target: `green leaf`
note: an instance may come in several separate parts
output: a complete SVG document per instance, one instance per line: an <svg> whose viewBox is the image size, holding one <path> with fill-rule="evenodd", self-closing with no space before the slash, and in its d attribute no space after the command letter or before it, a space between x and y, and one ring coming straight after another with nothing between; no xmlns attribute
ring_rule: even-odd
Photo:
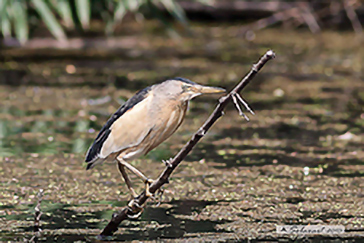
<svg viewBox="0 0 364 243"><path fill-rule="evenodd" d="M1 17L1 27L2 33L5 38L7 38L11 36L11 26L9 18L7 15L8 14L2 14Z"/></svg>
<svg viewBox="0 0 364 243"><path fill-rule="evenodd" d="M11 25L9 17L7 11L7 4L8 0L0 0L0 13L1 29L2 35L6 38L11 36Z"/></svg>
<svg viewBox="0 0 364 243"><path fill-rule="evenodd" d="M16 0L11 4L12 12L11 10L12 18L14 21L14 27L15 35L22 45L23 44L28 40L29 28L28 30L27 10L24 1Z"/></svg>
<svg viewBox="0 0 364 243"><path fill-rule="evenodd" d="M63 20L66 27L70 29L73 29L75 25L74 24L74 20L72 16L72 12L70 2L67 0L55 0L51 1L52 4L54 9L56 10Z"/></svg>
<svg viewBox="0 0 364 243"><path fill-rule="evenodd" d="M114 11L111 17L108 11L106 11L103 13L102 14L103 17L106 22L105 32L107 35L111 35L114 31L117 24L120 23L127 12L127 10L125 7L125 0L119 0L116 2L116 6L110 5L113 7Z"/></svg>
<svg viewBox="0 0 364 243"><path fill-rule="evenodd" d="M6 13L6 9L8 0L0 0L0 12L1 14Z"/></svg>
<svg viewBox="0 0 364 243"><path fill-rule="evenodd" d="M114 22L118 22L122 20L125 15L127 11L127 9L126 9L124 1L120 0L119 0L116 5L116 7L114 13Z"/></svg>
<svg viewBox="0 0 364 243"><path fill-rule="evenodd" d="M114 23L113 16L108 12L110 11L105 10L100 13L103 20L106 23L105 30L106 35L111 35L113 33L114 27Z"/></svg>
<svg viewBox="0 0 364 243"><path fill-rule="evenodd" d="M0 14L3 15L1 14L6 13L6 9L8 0L0 0Z"/></svg>
<svg viewBox="0 0 364 243"><path fill-rule="evenodd" d="M123 3L126 9L132 12L136 12L140 7L141 5L145 4L150 1L148 0L123 0Z"/></svg>
<svg viewBox="0 0 364 243"><path fill-rule="evenodd" d="M177 2L173 0L159 0L164 6L166 9L168 11L179 21L185 26L187 27L188 25L187 19L184 11L179 4L175 3Z"/></svg>
<svg viewBox="0 0 364 243"><path fill-rule="evenodd" d="M148 6L152 14L164 25L166 29L168 34L173 38L176 39L180 39L180 35L175 31L171 25L170 21L167 20L155 4L149 1L148 2Z"/></svg>
<svg viewBox="0 0 364 243"><path fill-rule="evenodd" d="M91 9L90 11L90 0L75 0L76 7L76 11L79 19L84 30L89 28Z"/></svg>
<svg viewBox="0 0 364 243"><path fill-rule="evenodd" d="M59 40L61 41L66 39L66 36L61 26L48 6L43 0L29 0L33 3L35 10L36 10L43 20L44 24L48 27L49 31Z"/></svg>

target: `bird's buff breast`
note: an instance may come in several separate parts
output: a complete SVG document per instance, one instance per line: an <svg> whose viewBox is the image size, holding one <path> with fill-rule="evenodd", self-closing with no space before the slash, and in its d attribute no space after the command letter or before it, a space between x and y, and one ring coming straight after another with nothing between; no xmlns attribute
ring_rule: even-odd
<svg viewBox="0 0 364 243"><path fill-rule="evenodd" d="M140 144L136 146L128 148L119 155L126 161L135 159L141 156L146 154L171 136L181 124L185 115L187 108L187 104L183 104L172 107L167 106L160 108L158 114L150 114L148 123L151 124L150 129L146 137L142 140ZM153 117L157 119L152 120Z"/></svg>

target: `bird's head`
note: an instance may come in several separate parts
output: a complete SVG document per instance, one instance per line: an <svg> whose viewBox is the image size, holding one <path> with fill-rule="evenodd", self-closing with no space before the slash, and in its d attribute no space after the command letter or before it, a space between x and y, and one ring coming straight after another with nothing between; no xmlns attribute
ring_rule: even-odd
<svg viewBox="0 0 364 243"><path fill-rule="evenodd" d="M188 101L192 99L197 96L204 94L214 94L225 93L226 91L225 89L217 87L204 86L193 82L187 79L181 78L175 78L166 81L162 83L163 87L163 92L169 97L167 98L176 99L180 101Z"/></svg>

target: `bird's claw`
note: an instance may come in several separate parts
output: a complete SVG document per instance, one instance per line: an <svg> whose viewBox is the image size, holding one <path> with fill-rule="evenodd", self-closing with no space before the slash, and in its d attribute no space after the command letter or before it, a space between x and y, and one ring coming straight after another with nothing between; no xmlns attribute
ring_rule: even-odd
<svg viewBox="0 0 364 243"><path fill-rule="evenodd" d="M129 211L130 209L132 212L132 208L134 208L134 207L138 209L143 209L143 207L139 205L139 204L136 200L136 198L132 199L128 204Z"/></svg>
<svg viewBox="0 0 364 243"><path fill-rule="evenodd" d="M162 161L167 167L172 168L173 167L171 162L172 160L172 158L166 160L162 160Z"/></svg>
<svg viewBox="0 0 364 243"><path fill-rule="evenodd" d="M160 204L162 200L162 197L164 193L164 189L160 188L154 194L149 191L149 187L154 181L150 179L149 178L147 183L146 181L146 186L145 195L149 198L153 200L153 201L157 203L155 205L158 207Z"/></svg>
<svg viewBox="0 0 364 243"><path fill-rule="evenodd" d="M155 197L156 204L154 205L157 207L159 207L161 203L164 192L164 189L160 188L160 190L159 188L156 194L157 194L157 197Z"/></svg>
<svg viewBox="0 0 364 243"><path fill-rule="evenodd" d="M139 218L142 213L143 213L143 209L138 212L133 214L127 214L129 213L126 214L129 219L134 219ZM132 212L131 210L130 212Z"/></svg>
<svg viewBox="0 0 364 243"><path fill-rule="evenodd" d="M156 204L157 208L160 204L162 200L162 195L163 197L164 190L160 188L155 194L151 193L149 189L150 185L155 181L149 178L145 180L146 189L145 187L145 196L151 199L156 202ZM131 219L135 219L139 217L142 213L144 209L144 207L139 204L137 199L139 198L135 197L128 203L128 209L131 214L127 214L127 217Z"/></svg>
<svg viewBox="0 0 364 243"><path fill-rule="evenodd" d="M141 206L139 204L136 200L137 199L132 199L128 204L128 209L131 214L126 214L128 218L132 219L136 219L137 218L141 215L144 210L145 209Z"/></svg>
<svg viewBox="0 0 364 243"><path fill-rule="evenodd" d="M234 93L233 95L232 93L232 99L234 104L238 111L240 116L243 116L248 122L249 120L249 119L243 112L239 104L239 101L252 115L256 115L255 114L248 104L238 93Z"/></svg>
<svg viewBox="0 0 364 243"><path fill-rule="evenodd" d="M164 193L164 189L160 189L162 188L158 189L158 190L155 194L154 193L152 197L150 197L155 203L156 208L157 207L160 206L162 199L162 197Z"/></svg>
<svg viewBox="0 0 364 243"><path fill-rule="evenodd" d="M149 189L151 184L155 181L151 179L147 179L145 182L145 193L146 197L150 198L154 200L155 198L153 193L151 193Z"/></svg>

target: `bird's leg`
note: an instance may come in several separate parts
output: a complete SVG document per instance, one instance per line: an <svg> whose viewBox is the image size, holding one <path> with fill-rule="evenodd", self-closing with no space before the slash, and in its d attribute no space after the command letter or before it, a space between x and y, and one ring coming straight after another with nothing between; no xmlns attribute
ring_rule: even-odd
<svg viewBox="0 0 364 243"><path fill-rule="evenodd" d="M138 196L138 195L132 187L131 184L131 182L126 172L125 167L120 161L117 161L117 164L119 171L122 175L125 182L126 183L128 188L132 195L132 199L128 205L130 209L134 205L141 210L140 213L140 214L136 214L135 218L139 217L143 209L135 200ZM130 218L134 218L134 216L130 216Z"/></svg>
<svg viewBox="0 0 364 243"><path fill-rule="evenodd" d="M125 166L121 163L118 161L117 160L117 164L119 171L122 175L124 180L127 185L128 188L131 193L133 198L136 198L138 195L132 187L131 184L131 182L125 170Z"/></svg>
<svg viewBox="0 0 364 243"><path fill-rule="evenodd" d="M130 164L124 161L121 161L120 163L131 171L142 179L145 183L149 183L149 184L153 183L153 180L152 180L148 178L141 172L133 166Z"/></svg>
<svg viewBox="0 0 364 243"><path fill-rule="evenodd" d="M150 184L151 184L155 181L153 180L148 178L141 172L133 166L125 161L121 159L120 158L119 163L120 163L131 171L142 179L146 186L145 187L146 196L149 197L153 198L153 194L151 192L150 194L149 188Z"/></svg>

